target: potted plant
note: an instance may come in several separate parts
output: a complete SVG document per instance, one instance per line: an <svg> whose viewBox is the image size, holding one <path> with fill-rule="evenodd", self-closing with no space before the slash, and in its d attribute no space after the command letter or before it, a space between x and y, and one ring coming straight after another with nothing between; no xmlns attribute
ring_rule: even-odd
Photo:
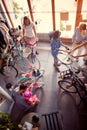
<svg viewBox="0 0 87 130"><path fill-rule="evenodd" d="M10 115L7 113L0 112L0 130L21 130L21 127L14 125L10 118Z"/></svg>

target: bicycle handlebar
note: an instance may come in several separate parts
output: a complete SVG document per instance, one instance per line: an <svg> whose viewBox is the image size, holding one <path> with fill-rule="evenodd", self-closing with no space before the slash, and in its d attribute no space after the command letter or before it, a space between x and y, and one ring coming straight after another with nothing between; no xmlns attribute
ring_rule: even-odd
<svg viewBox="0 0 87 130"><path fill-rule="evenodd" d="M87 56L87 53L85 54L74 56L75 55L71 54L72 52L73 51L68 48L68 50L58 49L58 51L62 53L63 52L67 53L67 55L69 55L75 59L78 59L76 58Z"/></svg>
<svg viewBox="0 0 87 130"><path fill-rule="evenodd" d="M58 48L58 52L62 52L60 53L63 54L63 52L68 53L66 54L74 58L78 58L77 57L72 55L70 49L68 47L67 50L59 49Z"/></svg>
<svg viewBox="0 0 87 130"><path fill-rule="evenodd" d="M71 49L71 50L68 47L65 47L66 50L61 50L61 51L65 52L70 55L74 58L84 57L84 56L87 56L87 53L86 54L81 54L81 55L73 56L73 54L70 54L76 50L77 50L82 47L86 45L87 45L87 41L85 41L81 43L81 42L78 42L74 44L81 44L76 47L74 49ZM60 49L59 50L60 50Z"/></svg>
<svg viewBox="0 0 87 130"><path fill-rule="evenodd" d="M24 43L30 46L33 46L37 44L38 42L38 38L36 37L28 38L30 37L24 36L23 39Z"/></svg>

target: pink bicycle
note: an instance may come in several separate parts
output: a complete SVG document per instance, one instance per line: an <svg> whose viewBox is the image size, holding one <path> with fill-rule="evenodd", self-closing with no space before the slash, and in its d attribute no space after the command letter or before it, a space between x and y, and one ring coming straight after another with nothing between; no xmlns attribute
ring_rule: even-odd
<svg viewBox="0 0 87 130"><path fill-rule="evenodd" d="M30 65L31 65L36 68L39 69L41 68L41 65L39 60L35 52L34 53L34 48L35 48L38 42L38 38L36 37L30 38L25 36L23 39L23 41L26 46L26 51L28 47L29 50L30 49L28 53L27 59L29 60Z"/></svg>

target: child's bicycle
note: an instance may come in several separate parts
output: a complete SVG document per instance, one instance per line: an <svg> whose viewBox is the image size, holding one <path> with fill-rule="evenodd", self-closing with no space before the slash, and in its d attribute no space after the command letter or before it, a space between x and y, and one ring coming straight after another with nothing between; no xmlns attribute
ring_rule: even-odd
<svg viewBox="0 0 87 130"><path fill-rule="evenodd" d="M33 87L39 88L43 86L44 84L44 82L42 82L41 77L43 77L43 76L45 72L45 70L38 70L35 69L31 70L31 72L23 73L22 74L21 76L18 80L18 85L21 84L27 85L31 90Z"/></svg>
<svg viewBox="0 0 87 130"><path fill-rule="evenodd" d="M36 54L37 53L33 51L36 51L34 50L37 45L38 41L38 38L37 37L33 38L30 38L26 36L24 36L23 41L26 47L25 48L23 52L26 53L23 55L27 55L27 59L29 60L30 65L31 65L36 68L39 69L41 68L40 60L38 58ZM27 52L25 51L30 50Z"/></svg>

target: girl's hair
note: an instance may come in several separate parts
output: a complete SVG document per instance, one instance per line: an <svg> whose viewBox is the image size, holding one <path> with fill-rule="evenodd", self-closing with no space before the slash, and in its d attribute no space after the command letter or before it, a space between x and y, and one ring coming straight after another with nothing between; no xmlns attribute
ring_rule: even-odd
<svg viewBox="0 0 87 130"><path fill-rule="evenodd" d="M57 31L54 32L53 39L58 39L61 33L61 32L57 30Z"/></svg>
<svg viewBox="0 0 87 130"><path fill-rule="evenodd" d="M28 16L24 16L23 21L23 25L26 25L25 21L28 20L30 25L30 18L29 20Z"/></svg>

